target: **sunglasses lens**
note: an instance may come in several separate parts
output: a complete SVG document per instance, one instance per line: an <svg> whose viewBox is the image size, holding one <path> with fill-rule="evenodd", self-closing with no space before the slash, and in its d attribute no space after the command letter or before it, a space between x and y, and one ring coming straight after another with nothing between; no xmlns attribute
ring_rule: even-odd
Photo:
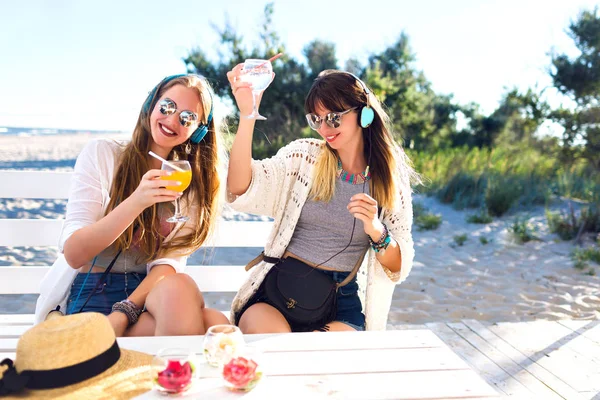
<svg viewBox="0 0 600 400"><path fill-rule="evenodd" d="M159 108L160 112L164 115L169 115L173 114L176 110L176 106L174 102L172 100L168 99L163 99L159 104Z"/></svg>
<svg viewBox="0 0 600 400"><path fill-rule="evenodd" d="M189 111L182 111L179 116L180 124L185 127L189 127L196 123L197 119L197 116L193 113Z"/></svg>
<svg viewBox="0 0 600 400"><path fill-rule="evenodd" d="M307 113L306 118L310 127L314 130L316 130L320 128L321 126L321 118L318 116L314 114L308 114Z"/></svg>
<svg viewBox="0 0 600 400"><path fill-rule="evenodd" d="M341 115L340 115L336 113L331 113L327 114L326 119L328 125L333 128L338 128L341 124Z"/></svg>

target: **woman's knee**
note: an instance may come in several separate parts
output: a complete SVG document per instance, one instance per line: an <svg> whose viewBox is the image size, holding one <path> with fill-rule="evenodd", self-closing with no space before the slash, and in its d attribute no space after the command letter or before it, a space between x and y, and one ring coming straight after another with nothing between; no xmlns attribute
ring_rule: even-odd
<svg viewBox="0 0 600 400"><path fill-rule="evenodd" d="M195 281L189 275L182 273L177 273L175 274L167 275L158 282L149 293L147 301L151 303L156 300L162 303L169 302L175 302L189 304L193 303L201 308L204 308L205 303L202 295Z"/></svg>
<svg viewBox="0 0 600 400"><path fill-rule="evenodd" d="M266 333L287 333L292 331L285 317L275 308L265 303L256 303L248 308L242 315L239 322L239 326L243 333L249 334Z"/></svg>
<svg viewBox="0 0 600 400"><path fill-rule="evenodd" d="M215 309L209 308L204 308L203 313L203 320L205 329L208 330L211 326L224 324L229 325L230 323L229 319L220 311Z"/></svg>

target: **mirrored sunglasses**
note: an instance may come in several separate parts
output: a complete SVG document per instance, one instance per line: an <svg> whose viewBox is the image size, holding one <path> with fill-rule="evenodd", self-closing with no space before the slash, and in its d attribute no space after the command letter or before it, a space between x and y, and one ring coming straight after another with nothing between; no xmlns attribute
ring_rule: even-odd
<svg viewBox="0 0 600 400"><path fill-rule="evenodd" d="M179 113L179 121L182 126L188 128L197 123L198 119L197 114L188 110L184 110ZM175 102L169 98L165 98L159 102L159 109L162 115L170 115L174 114L177 110L177 106Z"/></svg>
<svg viewBox="0 0 600 400"><path fill-rule="evenodd" d="M312 113L306 114L306 118L310 127L314 130L320 129L323 121L331 128L338 128L341 124L342 116L356 109L356 107L340 112L331 112L323 117L317 115Z"/></svg>

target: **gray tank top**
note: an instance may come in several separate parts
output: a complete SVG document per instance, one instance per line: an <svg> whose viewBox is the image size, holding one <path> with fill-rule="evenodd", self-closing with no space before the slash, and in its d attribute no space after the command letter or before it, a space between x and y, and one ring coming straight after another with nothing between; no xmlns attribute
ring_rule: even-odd
<svg viewBox="0 0 600 400"><path fill-rule="evenodd" d="M339 254L335 255L348 245L351 236L354 217L349 213L347 206L352 196L363 191L363 184L356 185L336 179L335 194L329 203L308 199L304 205L290 243L286 249L301 258L316 264L340 271L352 271L359 258L369 245L368 237L364 230L363 222L356 219L352 241L348 247ZM369 194L369 182L364 185L365 193ZM326 262L331 256L335 256Z"/></svg>
<svg viewBox="0 0 600 400"><path fill-rule="evenodd" d="M147 270L147 262L138 263L138 259L143 260L142 254L139 247L134 245L129 249L122 252L113 266L110 273L129 273L133 272L146 274ZM116 255L116 252L114 246L110 246L98 254L94 266L107 268ZM162 236L167 236L173 228L173 224L166 222L166 220L170 214L164 207L159 207L158 216L160 223L160 228Z"/></svg>

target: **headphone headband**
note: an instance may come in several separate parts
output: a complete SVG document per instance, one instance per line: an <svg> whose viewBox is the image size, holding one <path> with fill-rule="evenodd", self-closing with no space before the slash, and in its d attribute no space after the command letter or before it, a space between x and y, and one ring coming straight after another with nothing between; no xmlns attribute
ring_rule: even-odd
<svg viewBox="0 0 600 400"><path fill-rule="evenodd" d="M364 82L360 79L354 74L349 72L344 72L353 77L359 84L362 88L365 94L366 98L366 105L361 109L360 116L360 123L361 127L366 128L371 125L374 119L374 111L370 106L369 97L370 91Z"/></svg>

